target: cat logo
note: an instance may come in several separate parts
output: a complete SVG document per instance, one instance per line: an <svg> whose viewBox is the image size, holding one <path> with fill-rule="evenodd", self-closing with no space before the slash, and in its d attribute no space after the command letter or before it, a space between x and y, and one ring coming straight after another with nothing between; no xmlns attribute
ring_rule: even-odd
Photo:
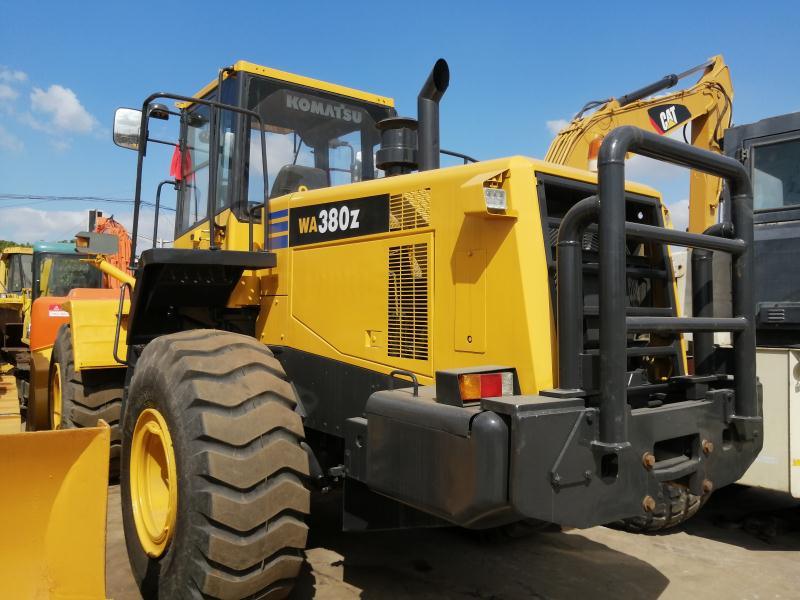
<svg viewBox="0 0 800 600"><path fill-rule="evenodd" d="M648 109L651 124L658 134L663 134L673 129L691 118L691 114L686 106L678 104L656 106Z"/></svg>

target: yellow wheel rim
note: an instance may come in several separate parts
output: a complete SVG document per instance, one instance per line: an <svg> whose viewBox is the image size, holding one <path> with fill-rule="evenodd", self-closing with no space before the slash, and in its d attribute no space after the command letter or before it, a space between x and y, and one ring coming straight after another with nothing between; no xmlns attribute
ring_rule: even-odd
<svg viewBox="0 0 800 600"><path fill-rule="evenodd" d="M130 483L132 510L137 533L142 547L149 556L156 558L162 555L171 540L174 533L177 511L177 478L173 445L165 419L159 411L149 407L139 415L133 433L130 460Z"/></svg>
<svg viewBox="0 0 800 600"><path fill-rule="evenodd" d="M60 365L55 362L54 367L51 371L49 388L51 396L51 421L53 429L60 429L62 422L62 397L61 376Z"/></svg>

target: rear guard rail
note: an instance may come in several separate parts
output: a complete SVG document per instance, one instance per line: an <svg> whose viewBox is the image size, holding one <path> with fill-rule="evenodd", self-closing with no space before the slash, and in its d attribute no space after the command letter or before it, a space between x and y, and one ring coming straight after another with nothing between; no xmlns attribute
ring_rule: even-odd
<svg viewBox="0 0 800 600"><path fill-rule="evenodd" d="M600 386L599 434L594 443L602 452L618 452L629 445L627 398L627 333L633 331L698 332L703 353L702 369L710 369L709 355L713 350L713 331L733 332L735 411L733 420L741 425L759 419L755 369L755 312L753 288L753 201L750 180L744 167L737 161L629 126L614 129L605 139L600 150L598 164L599 194L580 201L568 211L558 229L558 285L559 389L581 392L580 356L583 352L583 275L581 239L583 230L599 216L599 375ZM668 317L628 316L626 306L626 237L700 249L704 252L721 251L732 254L732 318L711 317L710 291L693 308L693 317ZM726 179L730 190L732 223L715 227L703 234L687 233L650 225L625 222L625 156L629 152L708 173ZM707 262L693 278L693 285L710 290L712 271Z"/></svg>

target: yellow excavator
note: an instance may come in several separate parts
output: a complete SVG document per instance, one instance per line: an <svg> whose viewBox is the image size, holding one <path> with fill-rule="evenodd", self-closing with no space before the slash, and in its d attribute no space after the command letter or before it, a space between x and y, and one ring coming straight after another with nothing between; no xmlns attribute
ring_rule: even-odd
<svg viewBox="0 0 800 600"><path fill-rule="evenodd" d="M733 91L729 70L721 55L716 55L704 63L678 74L670 74L655 82L617 98L587 102L568 125L558 132L545 157L545 161L582 169L596 170L597 156L604 137L618 126L631 125L663 135L672 133L684 126L684 140L695 146L722 154L722 136L731 123ZM716 222L722 183L718 177L697 171L690 171L690 210L688 231L700 234ZM653 95L675 86L679 81L697 73L702 73L700 79L690 87L662 95ZM691 137L687 139L685 127L691 123Z"/></svg>

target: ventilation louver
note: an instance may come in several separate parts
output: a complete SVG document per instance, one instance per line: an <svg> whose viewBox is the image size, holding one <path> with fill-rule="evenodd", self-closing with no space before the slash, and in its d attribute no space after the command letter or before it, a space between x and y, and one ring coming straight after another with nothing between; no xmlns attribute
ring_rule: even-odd
<svg viewBox="0 0 800 600"><path fill-rule="evenodd" d="M390 195L390 204L389 229L393 231L405 230L426 227L430 224L430 189L426 188L419 190Z"/></svg>
<svg viewBox="0 0 800 600"><path fill-rule="evenodd" d="M428 246L423 243L390 247L388 259L388 356L420 360L428 360Z"/></svg>

